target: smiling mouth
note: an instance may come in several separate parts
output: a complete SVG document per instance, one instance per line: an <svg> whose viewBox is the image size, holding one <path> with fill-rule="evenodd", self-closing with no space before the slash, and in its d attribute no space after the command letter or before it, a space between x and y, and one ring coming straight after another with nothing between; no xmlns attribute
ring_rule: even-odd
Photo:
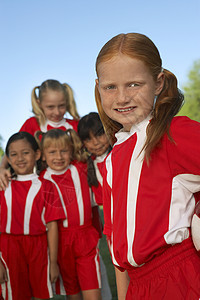
<svg viewBox="0 0 200 300"><path fill-rule="evenodd" d="M19 168L23 168L26 164L25 163L21 163L17 165Z"/></svg>
<svg viewBox="0 0 200 300"><path fill-rule="evenodd" d="M131 107L127 108L121 108L115 109L116 111L121 112L127 112L132 110L136 107Z"/></svg>
<svg viewBox="0 0 200 300"><path fill-rule="evenodd" d="M57 166L62 166L66 163L63 161L59 161L61 162L54 162L54 165Z"/></svg>

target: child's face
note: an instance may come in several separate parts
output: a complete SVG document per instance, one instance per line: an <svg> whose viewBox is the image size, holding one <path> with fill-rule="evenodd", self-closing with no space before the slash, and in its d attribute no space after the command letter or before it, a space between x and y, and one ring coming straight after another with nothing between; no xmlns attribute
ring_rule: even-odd
<svg viewBox="0 0 200 300"><path fill-rule="evenodd" d="M100 156L104 154L108 149L109 145L108 139L105 133L101 135L97 136L99 135L94 136L91 132L90 135L90 137L91 138L87 139L83 142L88 151L92 154L96 156Z"/></svg>
<svg viewBox="0 0 200 300"><path fill-rule="evenodd" d="M71 149L67 146L61 146L53 145L44 149L43 153L43 157L46 161L47 164L52 170L57 171L62 171L66 169L70 163L71 161Z"/></svg>
<svg viewBox="0 0 200 300"><path fill-rule="evenodd" d="M54 122L58 122L62 120L64 115L66 112L66 101L65 96L63 92L59 91L48 90L45 94L43 94L41 102L39 102L39 104L43 111L46 118L51 121Z"/></svg>
<svg viewBox="0 0 200 300"><path fill-rule="evenodd" d="M163 73L160 73L156 82L154 80L147 66L140 60L131 58L127 55L119 54L119 55L106 62L101 62L98 66L98 79L96 83L100 94L102 106L105 112L112 120L116 121L122 125L126 131L129 131L133 124L137 124L147 117L152 110L154 97L160 93L163 87L164 77Z"/></svg>
<svg viewBox="0 0 200 300"><path fill-rule="evenodd" d="M23 139L11 143L9 147L9 154L8 161L9 163L12 167L17 175L25 175L33 173L33 170L36 162L40 157L40 151L38 150L35 152L32 148L29 142L28 142L24 139Z"/></svg>

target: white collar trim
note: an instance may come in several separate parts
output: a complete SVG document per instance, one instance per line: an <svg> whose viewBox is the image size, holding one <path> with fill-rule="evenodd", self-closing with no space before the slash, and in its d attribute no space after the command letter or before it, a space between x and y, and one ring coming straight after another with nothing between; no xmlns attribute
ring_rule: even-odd
<svg viewBox="0 0 200 300"><path fill-rule="evenodd" d="M38 178L38 175L34 173L30 174L24 175L17 175L16 180L19 181L26 181L33 180Z"/></svg>
<svg viewBox="0 0 200 300"><path fill-rule="evenodd" d="M52 169L49 167L47 168L47 172L52 175L61 175L65 173L69 168L69 165L67 168L61 171L57 171Z"/></svg>
<svg viewBox="0 0 200 300"><path fill-rule="evenodd" d="M116 145L122 143L128 139L131 136L135 133L139 133L141 131L145 129L146 131L146 128L149 122L152 118L152 116L150 113L144 120L139 123L135 124L133 124L129 132L125 131L124 130L123 128L118 131L115 135L115 136L117 140L115 144Z"/></svg>

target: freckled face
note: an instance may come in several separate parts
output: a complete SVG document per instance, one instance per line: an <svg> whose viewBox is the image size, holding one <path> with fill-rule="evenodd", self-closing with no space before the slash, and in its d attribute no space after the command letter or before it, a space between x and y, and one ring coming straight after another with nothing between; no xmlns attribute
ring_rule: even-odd
<svg viewBox="0 0 200 300"><path fill-rule="evenodd" d="M120 54L106 62L101 62L98 66L98 78L96 82L100 94L102 106L105 112L111 119L120 123L126 131L129 131L133 124L137 124L146 118L152 110L154 97L159 94L163 87L164 77L163 73L160 73L156 82L154 80L147 66L140 60L131 58L126 55Z"/></svg>

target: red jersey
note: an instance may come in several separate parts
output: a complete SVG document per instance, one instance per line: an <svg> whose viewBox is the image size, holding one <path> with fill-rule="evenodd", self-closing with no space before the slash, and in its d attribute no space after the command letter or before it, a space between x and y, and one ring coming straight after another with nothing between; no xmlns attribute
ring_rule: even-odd
<svg viewBox="0 0 200 300"><path fill-rule="evenodd" d="M16 181L15 179L11 180L7 189L0 192L0 232L17 235L38 235L46 232L46 224L49 222L60 219L64 219L65 216L62 207L56 187L50 182L46 180L40 180L36 174L31 174L27 175L18 175Z"/></svg>
<svg viewBox="0 0 200 300"><path fill-rule="evenodd" d="M190 236L190 229L191 219L195 205L195 200L199 199L200 181L200 123L193 121L186 117L174 117L170 127L170 134L175 142L171 142L166 133L162 139L160 145L153 150L150 161L148 166L144 158L144 152L142 149L146 139L146 129L150 119L143 120L140 124L133 125L130 132L119 131L116 135L117 141L113 149L106 160L103 195L104 217L105 221L104 232L109 238L110 242L110 248L114 264L125 269L142 265L157 255L161 254L167 247L181 242Z"/></svg>
<svg viewBox="0 0 200 300"><path fill-rule="evenodd" d="M41 175L45 178L53 182L56 186L59 192L64 211L65 211L66 219L62 223L61 227L70 227L86 225L91 224L92 220L92 194L87 182L87 168L86 164L82 163L76 163L68 166L67 170L61 172L57 172L49 168Z"/></svg>
<svg viewBox="0 0 200 300"><path fill-rule="evenodd" d="M94 164L96 175L98 182L98 187L92 186L92 190L94 194L94 201L99 205L103 205L102 187L103 183L103 177L104 161L108 153L109 152L107 152L103 154L103 155L95 157L94 158L93 162Z"/></svg>
<svg viewBox="0 0 200 300"><path fill-rule="evenodd" d="M73 129L76 131L77 131L78 121L76 120L67 119L63 118L60 122L56 123L52 122L48 120L46 122L44 125L39 125L38 121L37 121L36 117L32 117L28 119L27 119L20 129L20 131L23 131L28 132L34 136L35 132L39 131L46 132L51 129L57 128L62 130Z"/></svg>

